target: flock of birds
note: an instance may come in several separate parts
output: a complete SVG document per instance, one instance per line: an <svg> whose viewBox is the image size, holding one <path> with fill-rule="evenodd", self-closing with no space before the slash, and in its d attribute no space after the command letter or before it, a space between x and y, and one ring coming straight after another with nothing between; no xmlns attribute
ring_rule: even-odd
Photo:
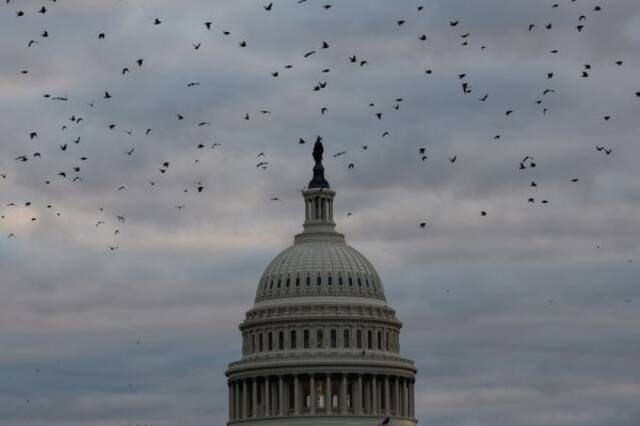
<svg viewBox="0 0 640 426"><path fill-rule="evenodd" d="M73 183L83 183L85 174L91 171L84 165L89 159L87 154L76 159L70 167L57 172L55 176L45 180L44 185L53 185L57 179L65 179ZM22 9L16 1L5 0L7 5L15 4L15 19L27 19L29 15L48 15L59 1L49 0L48 4L31 11ZM63 131L74 129L86 120L85 115L89 115L97 102L93 100L86 100L87 111L70 111L69 122L60 126ZM459 38L461 46L466 47L470 45L473 36L467 31L458 31L465 26L459 19L452 19L447 23ZM597 14L603 12L603 6L595 5L588 14L582 14L576 17L575 31L584 32L588 20L597 18ZM471 76L466 73L457 73L462 96L473 96L475 91L471 81ZM544 89L534 101L544 115L550 110L546 99L557 91L551 86ZM13 158L16 163L26 163L32 161L42 161L43 153L37 150L30 153L20 153ZM144 72L145 58L137 58L129 65L123 66L120 73L124 76L136 70ZM59 144L59 151L71 154L75 147L82 144L81 137L77 136L65 143ZM25 40L25 48L31 50L44 40L50 37L49 31L43 27L39 38ZM114 213L110 219L100 216L96 221L96 227L106 225L108 221L116 220L118 224L125 224L125 215ZM332 47L329 42L322 40L318 47L302 54L302 58L308 58ZM553 28L554 24L550 21L545 23L531 23L522 31L533 32L541 28L547 31ZM368 66L369 61L354 54L344 58L346 62L359 67ZM535 159L531 156L526 156L519 163L517 169L522 170L536 167ZM117 123L109 123L106 128L111 131L121 130L124 134L132 136L134 131ZM69 102L70 96L42 93L45 99L55 102ZM257 157L256 167L265 170L270 166L266 155L263 151ZM373 119L381 121L385 118L385 112L378 110L375 103L369 103ZM202 181L197 181L192 188L184 188L185 193L192 191L200 194L206 189ZM584 64L583 69L578 72L579 78L588 78L593 68L592 64ZM212 19L200 23L204 31L211 32L217 28ZM163 161L158 168L159 175L166 175L170 169L171 161ZM330 80L324 79L311 86L313 91L325 90ZM196 150L211 149L223 146L218 142L208 144L200 143L196 146ZM419 159L424 162L430 158L426 147L419 147L417 151ZM275 13L279 5L270 2L261 6L266 13ZM613 146L595 146L596 151L605 155L612 155ZM110 90L104 90L101 102L117 102ZM40 136L39 131L35 129L28 133L28 140L37 142ZM392 106L392 111L399 111L404 97L397 97ZM490 93L481 93L476 99L482 104L490 99ZM159 26L164 24L164 18L155 17L148 25ZM11 172L5 170L0 175L4 181L10 173L20 173L20 169L16 168ZM419 34L415 37L421 42L429 43L429 37L425 34ZM123 153L129 157L135 155L137 147L133 146ZM196 41L191 44L194 51L199 51L204 42ZM320 115L326 115L330 108L326 105L319 105ZM102 31L94 36L99 40L107 40L108 34ZM236 42L239 48L246 48L250 43L246 40L241 40ZM149 127L144 130L144 136L152 138L154 129ZM245 112L241 118L246 121L253 119L253 113ZM17 207L20 203L16 201L11 201L5 204L6 208ZM406 24L407 19L397 19L394 24L400 27ZM188 89L201 85L199 81L192 81L187 84ZM418 14L425 13L425 6L419 5L414 11ZM187 119L183 113L176 112L175 118L179 121ZM151 187L155 186L158 176L152 177L147 181ZM270 73L273 78L281 77L281 70L275 70ZM211 122L206 121L196 123L197 127L211 126ZM115 189L119 192L127 191L127 185L118 185ZM179 211L187 206L183 203L176 203L173 207ZM507 109L504 113L507 118L516 113L513 109ZM17 238L17 232L9 231L6 238ZM107 246L110 251L118 250L118 245L114 243ZM270 110L264 109L257 112L261 115L273 114ZM344 156L348 152L343 150L332 155L336 157ZM390 136L390 130L384 130L381 135L383 139ZM452 165L458 158L457 154L447 159ZM322 9L326 11L332 9L332 4L323 4ZM554 77L554 72L548 72L546 78L551 82ZM348 162L347 169L356 168L356 162ZM624 63L624 59L619 59L614 62L620 68ZM21 202L24 207L31 207L32 203L27 200ZM293 64L285 64L282 69L289 70L293 68ZM330 74L331 68L323 68L321 74ZM422 229L428 228L426 222L420 222L418 226ZM223 36L231 36L231 31L221 30ZM428 76L433 74L433 69L427 69L423 72ZM500 140L502 135L498 133L493 136L494 141ZM26 75L30 73L30 69L22 69L20 73ZM612 116L608 114L602 117L604 121L609 121ZM560 53L556 48L548 52L553 55ZM304 138L299 138L298 143L303 145L307 142ZM46 209L57 209L53 204L47 204ZM535 197L528 197L528 203L535 203ZM561 3L552 3L551 8L558 8ZM114 238L120 233L120 229L114 229ZM33 215L30 219L33 223L39 219ZM480 211L480 216L486 216L488 211ZM573 177L570 182L576 183L580 179ZM369 145L362 145L361 150L366 151ZM280 197L271 197L271 201L279 201ZM635 91L635 97L640 98L640 91ZM306 0L297 0L298 4L306 3ZM6 213L2 213L0 219L6 219ZM536 182L531 182L531 187L537 187ZM193 162L198 165L201 161L197 159ZM541 203L546 204L549 200L543 199ZM485 50L486 46L482 45L479 50ZM316 140L322 140L322 136L317 136ZM576 0L569 0L569 3L576 3ZM57 210L56 215L60 216L61 212ZM102 206L98 211L104 213Z"/></svg>
<svg viewBox="0 0 640 426"><path fill-rule="evenodd" d="M90 159L87 154L73 160L69 167L59 171L52 177L44 181L43 185L52 185L61 179L74 183L82 183L86 173L90 173L90 169L84 165ZM96 105L95 100L86 100L86 109L82 111L70 110L69 123L62 124L61 131L73 131L83 123ZM27 19L29 15L48 15L57 4L58 0L48 0L48 4L32 10L21 9L19 3L12 0L5 0L7 5L15 4L15 19ZM555 74L550 71L545 75L550 84L534 100L543 115L549 112L548 97L559 91L552 84ZM468 47L473 39L471 33L460 29L465 25L458 19L450 19L448 25L459 39L461 47ZM575 32L584 32L588 21L594 19L603 11L603 6L597 4L587 13L576 16ZM469 73L457 73L461 96L472 96L476 93ZM44 160L42 151L35 150L29 153L20 153L13 158L17 164ZM51 35L44 20L40 37L23 41L26 49L32 50ZM138 58L122 68L120 72L123 76L136 71L145 72L145 58ZM109 218L102 215L97 218L95 226L100 227L112 221L122 226L126 220L125 214L115 213ZM77 146L82 145L81 137L77 136L59 145L60 152L71 154ZM157 168L158 176L151 176L147 183L152 187L156 185L158 177L169 173L171 161L163 161ZM555 27L552 21L542 23L532 23L522 30L530 33L542 29L548 31ZM517 165L516 169L522 171L536 167L535 157L527 155ZM356 54L345 57L345 62L360 67L369 66L369 61ZM300 56L305 59L332 47L330 43L323 40L316 49L309 50ZM135 131L118 123L110 123L106 126L109 131L121 131L130 137ZM369 105L373 120L384 121L386 112L378 109L372 101ZM268 170L269 164L266 153L262 152L257 155L256 168ZM45 99L54 102L70 102L70 96L42 93ZM577 71L577 78L589 78L594 65L584 64L582 69ZM190 188L184 188L184 193L193 192L200 194L206 189L202 181L198 181ZM613 146L597 145L593 150L606 156L613 155ZM10 201L4 204L6 209L20 206L32 207L32 201ZM426 146L417 148L418 159L424 163L430 158ZM197 144L195 150L214 149L223 145L219 142ZM329 82L328 78L314 84L311 89L316 92L327 89ZM103 90L101 102L117 102L111 90ZM203 31L210 32L217 29L212 19L200 23ZM266 13L275 13L279 5L270 2L261 6ZM36 143L40 137L40 131L35 129L28 132L27 139ZM0 180L6 180L11 173L21 173L20 168L16 167L11 171L0 171ZM399 111L404 97L396 97L392 106L392 111ZM477 102L484 103L489 101L491 94L482 92L477 97ZM158 26L164 25L164 18L156 17L147 25ZM323 117L329 112L329 105L320 105L318 109ZM129 157L135 155L137 147L133 146L122 153ZM155 130L148 126L143 132L146 137L152 138ZM430 42L427 34L417 34L416 38L421 42ZM102 31L94 36L99 40L108 40L108 34ZM191 44L194 51L199 51L204 42L196 41ZM56 210L57 217L63 213L53 204L46 204L46 209ZM239 48L248 48L248 40L241 40L236 42ZM180 122L186 119L185 114L176 111L175 119ZM414 11L418 14L426 13L425 6L419 4ZM503 114L508 118L517 113L514 109L506 109ZM245 112L241 119L248 121L254 118L253 113ZM194 124L200 127L212 126L210 121L200 121ZM394 24L399 27L406 25L407 19L397 19ZM457 163L458 153L447 158L450 164ZM178 210L186 209L186 203L177 203L172 206ZM127 185L119 185L114 189L119 192L128 191ZM281 70L271 71L272 78L281 78ZM272 114L271 110L263 109L256 112L260 115ZM624 64L624 58L615 60L615 65L621 68ZM188 88L200 86L200 82L192 81L187 84ZM6 238L18 238L17 232L9 231ZM332 155L337 158L348 153L345 149ZM333 8L333 4L324 4L321 9L328 11ZM109 251L118 250L118 244L108 244ZM349 161L346 168L351 169L356 168L356 162ZM427 229L427 221L418 223L419 229ZM381 135L383 139L390 136L390 130L384 130ZM611 120L612 114L606 114L601 118L606 122ZM294 64L284 64L283 70L292 70ZM323 68L320 73L327 75L331 72L331 68ZM492 138L498 142L503 136L497 132ZM428 76L433 74L433 69L425 69L424 74ZM302 136L297 142L302 145L308 143ZM231 36L231 31L221 30L223 36ZM551 49L548 54L560 54L558 49ZM571 177L569 182L578 183L579 177ZM536 203L536 197L528 197L527 202ZM561 3L552 3L551 9L559 8ZM30 69L22 69L20 73L27 76ZM113 232L115 238L121 233L117 227ZM537 182L531 181L530 188L537 188ZM640 91L635 91L633 95L640 100ZM35 215L28 219L33 222L39 220ZM104 207L97 207L98 212L103 215ZM482 210L479 214L486 217L489 212ZM280 197L271 197L270 201L280 201ZM363 151L368 150L368 145L360 145ZM196 157L193 164L198 165L201 161ZM539 203L548 204L548 199L542 199ZM298 4L307 3L307 0L297 0ZM0 219L6 219L6 213L2 213ZM487 46L481 45L479 50L485 50ZM577 3L577 0L568 0L568 3ZM322 141L322 137L317 135L316 140Z"/></svg>

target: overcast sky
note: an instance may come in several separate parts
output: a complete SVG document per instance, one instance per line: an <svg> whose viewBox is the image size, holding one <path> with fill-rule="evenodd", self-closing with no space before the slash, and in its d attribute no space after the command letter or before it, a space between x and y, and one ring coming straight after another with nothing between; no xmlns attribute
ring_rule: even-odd
<svg viewBox="0 0 640 426"><path fill-rule="evenodd" d="M157 0L14 0L0 6L0 400L0 425L26 426L155 424L192 426L225 424L227 401L225 367L240 357L241 337L237 327L252 304L259 276L272 258L291 243L304 218L300 192L311 177L311 149L317 135L324 138L326 176L335 190L337 229L373 262L382 276L388 300L403 322L402 353L417 364L416 405L420 424L439 426L635 426L640 425L640 143L640 2L574 0L486 0L387 1L383 0L274 0L271 12L255 1Z"/></svg>

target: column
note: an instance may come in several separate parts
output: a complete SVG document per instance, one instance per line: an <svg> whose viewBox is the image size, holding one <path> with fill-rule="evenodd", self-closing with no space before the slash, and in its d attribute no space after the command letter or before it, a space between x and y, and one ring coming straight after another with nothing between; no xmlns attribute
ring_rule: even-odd
<svg viewBox="0 0 640 426"><path fill-rule="evenodd" d="M271 406L270 387L271 385L269 376L266 376L264 382L263 402L264 406L263 415L264 417L268 417L271 415L271 411L270 404Z"/></svg>
<svg viewBox="0 0 640 426"><path fill-rule="evenodd" d="M403 401L402 413L403 417L408 417L408 392L407 379L403 377L402 386Z"/></svg>
<svg viewBox="0 0 640 426"><path fill-rule="evenodd" d="M241 405L240 388L240 382L236 380L234 383L234 392L235 396L234 401L234 420L241 418L241 413L240 409Z"/></svg>
<svg viewBox="0 0 640 426"><path fill-rule="evenodd" d="M395 404L394 404L396 416L400 416L400 400L401 402L400 395L400 389L399 382L400 378L396 375L394 382L395 387L394 390L394 394Z"/></svg>
<svg viewBox="0 0 640 426"><path fill-rule="evenodd" d="M258 386L257 377L252 380L252 415L253 419L258 417L258 406L257 392Z"/></svg>
<svg viewBox="0 0 640 426"><path fill-rule="evenodd" d="M228 383L228 416L230 422L234 419L234 396L235 398L234 383L230 381Z"/></svg>
<svg viewBox="0 0 640 426"><path fill-rule="evenodd" d="M299 415L300 413L300 404L301 400L300 395L300 387L299 378L298 374L294 374L294 414Z"/></svg>
<svg viewBox="0 0 640 426"><path fill-rule="evenodd" d="M278 400L279 398L278 405L279 410L278 414L283 417L285 412L284 393L284 385L283 380L284 380L282 375L279 376L278 387Z"/></svg>
<svg viewBox="0 0 640 426"><path fill-rule="evenodd" d="M409 400L409 405L410 409L409 410L409 414L411 418L415 418L415 388L413 380L409 380L409 390L410 388L409 395L410 393Z"/></svg>
<svg viewBox="0 0 640 426"><path fill-rule="evenodd" d="M248 412L247 408L248 402L248 396L247 387L248 379L246 379L242 381L242 399L243 397L242 404L242 419L246 419L248 416Z"/></svg>
<svg viewBox="0 0 640 426"><path fill-rule="evenodd" d="M356 406L356 407L355 411L357 415L362 415L363 413L363 400L362 402L363 396L363 387L362 374L358 374L357 383L357 398L355 398Z"/></svg>
<svg viewBox="0 0 640 426"><path fill-rule="evenodd" d="M389 377L390 376L386 375L384 384L385 386L384 390L385 394L385 415L389 416L391 412L390 405L390 388Z"/></svg>
<svg viewBox="0 0 640 426"><path fill-rule="evenodd" d="M378 405L377 378L374 374L372 377L371 388L371 414L378 414Z"/></svg>
<svg viewBox="0 0 640 426"><path fill-rule="evenodd" d="M315 379L314 374L310 374L309 378L310 390L310 412L313 416L314 415L316 410L316 396Z"/></svg>
<svg viewBox="0 0 640 426"><path fill-rule="evenodd" d="M328 414L332 412L332 400L331 379L331 375L327 373L326 377L325 390L325 405L326 413Z"/></svg>
<svg viewBox="0 0 640 426"><path fill-rule="evenodd" d="M364 413L368 415L371 414L371 402L370 381L366 380L364 384Z"/></svg>
<svg viewBox="0 0 640 426"><path fill-rule="evenodd" d="M342 377L340 396L340 410L341 414L346 414L347 412L347 376L343 372Z"/></svg>

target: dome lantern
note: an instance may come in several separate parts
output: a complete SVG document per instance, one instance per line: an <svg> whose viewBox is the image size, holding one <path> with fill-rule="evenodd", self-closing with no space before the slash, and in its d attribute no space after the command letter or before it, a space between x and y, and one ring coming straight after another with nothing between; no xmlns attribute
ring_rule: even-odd
<svg viewBox="0 0 640 426"><path fill-rule="evenodd" d="M317 140L314 147L313 156L315 163L313 170L313 178L309 183L308 188L302 191L305 204L305 215L304 230L303 234L335 234L335 223L333 219L333 201L336 193L331 189L324 175L324 168L322 164L323 147L322 142Z"/></svg>

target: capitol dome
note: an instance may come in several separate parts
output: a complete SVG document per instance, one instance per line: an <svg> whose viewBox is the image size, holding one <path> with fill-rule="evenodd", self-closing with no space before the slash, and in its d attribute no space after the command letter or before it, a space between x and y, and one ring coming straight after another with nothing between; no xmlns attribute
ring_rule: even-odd
<svg viewBox="0 0 640 426"><path fill-rule="evenodd" d="M335 195L325 178L322 163L322 144L316 143L314 150L315 165L313 179L302 193L305 206L305 219L302 232L295 236L293 244L275 257L266 268L259 281L254 304L239 327L243 338L242 359L230 364L227 372L229 391L229 425L265 426L270 425L310 426L317 425L373 426L388 417L392 426L415 426L414 387L416 370L413 362L400 356L400 331L402 324L387 304L381 279L368 258L346 243L344 235L336 232L333 217L333 203Z"/></svg>
<svg viewBox="0 0 640 426"><path fill-rule="evenodd" d="M317 235L310 238L303 234L297 237L293 245L283 251L269 264L260 280L255 303L284 298L312 296L347 296L362 297L380 300L385 300L381 279L368 259L358 251L345 243L343 236L336 233L330 237Z"/></svg>

